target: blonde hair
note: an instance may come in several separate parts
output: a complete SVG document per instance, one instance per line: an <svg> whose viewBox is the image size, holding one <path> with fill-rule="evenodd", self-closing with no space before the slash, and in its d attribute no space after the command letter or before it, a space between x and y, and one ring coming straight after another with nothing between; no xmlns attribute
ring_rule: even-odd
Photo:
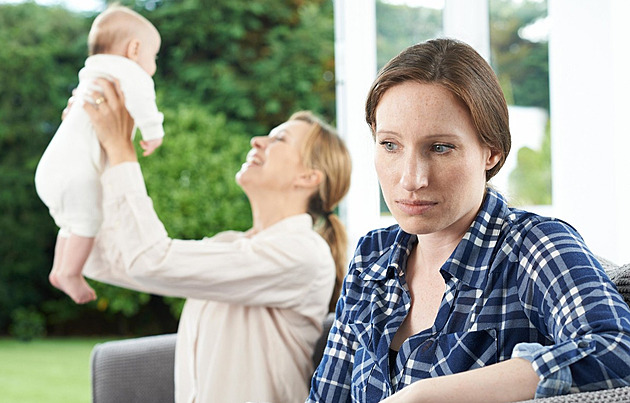
<svg viewBox="0 0 630 403"><path fill-rule="evenodd" d="M329 246L336 266L336 278L334 290L330 303L329 310L334 311L335 305L339 296L342 282L346 272L347 263L346 254L348 241L345 227L334 211L338 204L348 192L350 186L351 172L352 167L350 155L343 141L338 135L335 129L309 111L302 111L294 113L289 119L306 122L312 126L302 151L303 162L306 167L318 170L323 174L323 178L318 188L309 201L308 212L313 218L316 231L325 239Z"/></svg>
<svg viewBox="0 0 630 403"><path fill-rule="evenodd" d="M126 7L117 4L113 4L95 18L88 36L88 51L89 55L117 53L126 46L133 37L138 35L139 30L157 31L153 24L140 14Z"/></svg>

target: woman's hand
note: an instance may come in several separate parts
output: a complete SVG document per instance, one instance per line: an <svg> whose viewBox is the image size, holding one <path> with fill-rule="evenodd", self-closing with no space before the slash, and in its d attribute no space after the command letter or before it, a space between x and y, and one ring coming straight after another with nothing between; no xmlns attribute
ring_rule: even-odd
<svg viewBox="0 0 630 403"><path fill-rule="evenodd" d="M137 162L137 156L131 138L134 123L132 118L125 107L124 99L124 95L117 80L113 83L105 79L97 79L94 83L103 89L103 93L96 92L91 95L95 103L84 102L83 107L91 120L101 145L107 156L110 166L113 166L125 162Z"/></svg>

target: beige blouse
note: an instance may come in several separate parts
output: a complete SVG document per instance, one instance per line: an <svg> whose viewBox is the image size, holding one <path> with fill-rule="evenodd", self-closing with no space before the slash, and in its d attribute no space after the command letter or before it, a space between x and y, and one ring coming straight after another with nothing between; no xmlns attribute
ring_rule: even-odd
<svg viewBox="0 0 630 403"><path fill-rule="evenodd" d="M313 370L311 356L328 308L334 282L334 264L328 245L312 228L312 220L307 213L287 218L249 238L241 232L229 231L204 240L178 240L169 238L148 197L139 163L124 163L108 169L102 176L104 221L84 270L85 275L96 280L149 293L188 298L180 319L176 351L175 390L176 402L271 402L275 403L305 401L308 391L307 385Z"/></svg>

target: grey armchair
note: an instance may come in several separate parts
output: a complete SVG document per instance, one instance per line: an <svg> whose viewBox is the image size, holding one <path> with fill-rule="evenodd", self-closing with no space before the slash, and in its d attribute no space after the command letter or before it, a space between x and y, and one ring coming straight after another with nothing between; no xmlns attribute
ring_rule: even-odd
<svg viewBox="0 0 630 403"><path fill-rule="evenodd" d="M95 346L91 355L91 375L93 403L122 403L131 402L174 403L174 362L176 334L169 334L106 342Z"/></svg>
<svg viewBox="0 0 630 403"><path fill-rule="evenodd" d="M94 347L91 357L91 378L94 403L139 403L143 402L160 403L174 403L174 355L176 334L168 334L126 340L105 342ZM592 392L585 392L543 399L530 400L526 403L567 403L590 402L630 402L630 387L612 389ZM600 261L626 301L630 303L630 264L620 266L601 258ZM317 366L323 354L328 333L335 316L330 313L324 321L322 334L317 342L313 358L314 365Z"/></svg>
<svg viewBox="0 0 630 403"><path fill-rule="evenodd" d="M113 341L97 344L94 348L91 355L91 374L93 403L174 403L174 359L176 334L165 334L167 335L150 336L118 341ZM333 322L334 314L329 314L324 320L322 333L316 344L312 360L316 367L322 357L327 337Z"/></svg>

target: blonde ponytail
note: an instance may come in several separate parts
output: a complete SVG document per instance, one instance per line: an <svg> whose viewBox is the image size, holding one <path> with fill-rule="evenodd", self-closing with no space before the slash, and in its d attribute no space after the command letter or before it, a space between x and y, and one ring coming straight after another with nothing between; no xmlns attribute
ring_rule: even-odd
<svg viewBox="0 0 630 403"><path fill-rule="evenodd" d="M334 211L338 204L347 193L350 185L351 167L351 160L350 155L342 139L337 135L336 130L308 111L301 111L293 114L289 120L298 120L306 122L313 126L303 149L303 157L305 166L319 170L323 175L318 191L314 193L309 202L308 212L313 218L315 225L315 230L325 239L329 246L336 266L336 281L329 307L330 312L334 311L348 263L346 254L348 241L345 227Z"/></svg>

